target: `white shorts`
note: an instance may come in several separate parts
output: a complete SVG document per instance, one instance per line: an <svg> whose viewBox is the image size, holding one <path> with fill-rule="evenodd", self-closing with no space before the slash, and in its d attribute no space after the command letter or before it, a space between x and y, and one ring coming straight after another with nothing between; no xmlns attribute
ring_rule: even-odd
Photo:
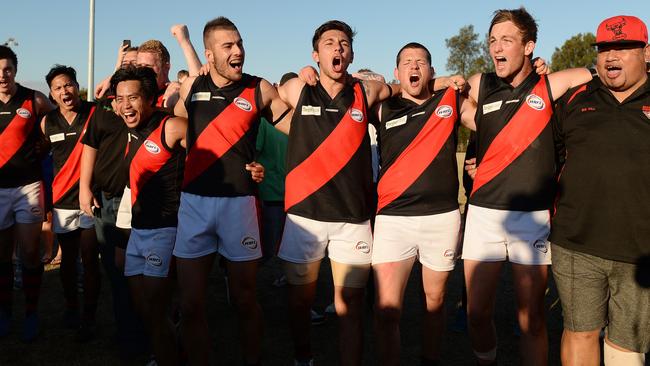
<svg viewBox="0 0 650 366"><path fill-rule="evenodd" d="M59 234L68 233L80 228L87 229L94 227L94 217L86 215L83 211L74 209L65 209L53 208L52 220L53 222L53 232Z"/></svg>
<svg viewBox="0 0 650 366"><path fill-rule="evenodd" d="M227 197L208 197L182 192L180 200L177 240L174 250L174 255L180 258L196 258L217 252L230 261L247 261L262 258L262 251L259 230L257 199L253 196Z"/></svg>
<svg viewBox="0 0 650 366"><path fill-rule="evenodd" d="M358 265L371 263L372 249L372 234L369 220L361 223L327 222L314 220L288 213L285 223L283 235L278 254L280 258L293 263L308 263L320 260L327 254L331 260L344 264Z"/></svg>
<svg viewBox="0 0 650 366"><path fill-rule="evenodd" d="M41 181L26 185L12 188L0 188L0 230L6 229L12 226L16 223L29 224L43 222L44 214L44 209L43 186Z"/></svg>
<svg viewBox="0 0 650 366"><path fill-rule="evenodd" d="M153 277L167 277L169 272L176 235L177 227L164 227L166 228L148 229L132 229L130 235L126 251L125 266L124 275L129 276L141 275Z"/></svg>
<svg viewBox="0 0 650 366"><path fill-rule="evenodd" d="M499 210L469 205L467 213L462 255L462 259L490 262L509 260L514 263L528 265L546 265L551 264L551 247L547 239L550 232L550 212L546 210L528 212L524 211L517 211Z"/></svg>
<svg viewBox="0 0 650 366"><path fill-rule="evenodd" d="M127 187L125 187L120 203L117 214L116 223L116 227L124 229L131 229L131 190Z"/></svg>
<svg viewBox="0 0 650 366"><path fill-rule="evenodd" d="M461 220L459 211L455 210L445 213L422 216L396 216L380 215L376 216L372 257L372 264L402 261L418 255L420 263L430 269L438 271L450 271L454 269L456 259Z"/></svg>

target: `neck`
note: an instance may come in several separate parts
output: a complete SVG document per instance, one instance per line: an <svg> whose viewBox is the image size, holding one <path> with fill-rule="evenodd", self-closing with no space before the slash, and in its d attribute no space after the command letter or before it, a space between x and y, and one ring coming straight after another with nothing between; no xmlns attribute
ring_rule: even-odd
<svg viewBox="0 0 650 366"><path fill-rule="evenodd" d="M217 73L217 71L211 68L209 72L210 77L212 81L218 88L222 88L229 85L233 84L235 82L232 80L228 79Z"/></svg>
<svg viewBox="0 0 650 366"><path fill-rule="evenodd" d="M14 84L9 90L8 92L0 92L0 101L1 101L5 103L7 102L16 94L17 90L17 84Z"/></svg>
<svg viewBox="0 0 650 366"><path fill-rule="evenodd" d="M333 98L344 88L347 81L349 80L350 76L347 74L340 79L336 80L328 77L321 73L320 75L320 82L323 87L330 97Z"/></svg>
<svg viewBox="0 0 650 366"><path fill-rule="evenodd" d="M66 120L69 124L72 124L78 113L78 110L80 105L76 105L71 109L60 109L61 114Z"/></svg>
<svg viewBox="0 0 650 366"><path fill-rule="evenodd" d="M414 96L404 91L403 90L401 94L402 98L409 100L419 105L421 105L432 97L432 94L427 90L422 90L422 91L418 96Z"/></svg>
<svg viewBox="0 0 650 366"><path fill-rule="evenodd" d="M532 66L527 58L523 64L521 69L520 69L514 74L503 79L514 88L518 86L529 76L531 72L533 72Z"/></svg>
<svg viewBox="0 0 650 366"><path fill-rule="evenodd" d="M625 100L646 83L648 79L648 74L644 73L642 78L636 83L630 87L624 90L617 91L609 89L612 94L619 102L623 102ZM601 81L602 83L602 78Z"/></svg>

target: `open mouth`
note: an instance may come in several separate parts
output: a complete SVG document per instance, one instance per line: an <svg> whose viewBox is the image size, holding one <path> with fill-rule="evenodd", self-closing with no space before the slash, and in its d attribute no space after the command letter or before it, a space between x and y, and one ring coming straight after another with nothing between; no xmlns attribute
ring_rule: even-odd
<svg viewBox="0 0 650 366"><path fill-rule="evenodd" d="M337 57L334 57L332 62L333 70L336 72L341 72L342 70L342 62L340 57L339 56L335 56Z"/></svg>
<svg viewBox="0 0 650 366"><path fill-rule="evenodd" d="M67 106L69 106L73 105L74 99L71 97L73 96L66 95L61 98L62 103Z"/></svg>
<svg viewBox="0 0 650 366"><path fill-rule="evenodd" d="M122 113L124 119L126 123L133 123L137 122L137 116L135 111L131 110L130 110Z"/></svg>
<svg viewBox="0 0 650 366"><path fill-rule="evenodd" d="M409 78L409 82L412 87L416 87L419 85L420 81L420 75L416 74L412 74Z"/></svg>
<svg viewBox="0 0 650 366"><path fill-rule="evenodd" d="M622 69L620 66L614 65L607 65L605 66L607 77L612 79L618 77L621 73Z"/></svg>
<svg viewBox="0 0 650 366"><path fill-rule="evenodd" d="M234 69L237 72L241 72L243 67L243 61L239 60L235 60L237 61L232 61L229 63L230 67Z"/></svg>
<svg viewBox="0 0 650 366"><path fill-rule="evenodd" d="M495 67L497 68L501 68L505 66L505 64L507 61L506 57L502 56L496 56L494 57Z"/></svg>

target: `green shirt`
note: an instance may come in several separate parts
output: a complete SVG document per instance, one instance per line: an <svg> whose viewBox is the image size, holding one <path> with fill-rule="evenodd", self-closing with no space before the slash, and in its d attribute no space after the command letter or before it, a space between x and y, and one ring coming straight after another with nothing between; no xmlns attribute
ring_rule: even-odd
<svg viewBox="0 0 650 366"><path fill-rule="evenodd" d="M257 160L265 169L265 176L263 181L259 186L259 196L264 201L284 201L284 194L286 170L286 155L288 143L288 136L279 131L264 118L262 118L259 127L256 144L256 148L259 154Z"/></svg>

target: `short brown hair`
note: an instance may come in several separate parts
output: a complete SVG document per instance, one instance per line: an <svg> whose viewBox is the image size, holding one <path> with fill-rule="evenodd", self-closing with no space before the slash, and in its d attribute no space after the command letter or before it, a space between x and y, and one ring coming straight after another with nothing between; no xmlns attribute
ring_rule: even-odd
<svg viewBox="0 0 650 366"><path fill-rule="evenodd" d="M207 49L207 38L209 34L213 31L221 29L229 30L238 32L236 25L230 20L225 17L221 16L207 22L205 26L204 25L203 36L204 45Z"/></svg>
<svg viewBox="0 0 650 366"><path fill-rule="evenodd" d="M532 16L523 6L518 9L502 9L495 11L490 25L488 34L490 34L494 25L505 22L510 21L514 23L521 33L523 42L524 44L530 41L537 42L537 35L538 27L536 21Z"/></svg>
<svg viewBox="0 0 650 366"><path fill-rule="evenodd" d="M313 36L312 41L313 50L318 51L317 47L320 39L322 35L326 32L330 30L338 30L346 34L350 42L350 46L352 46L353 40L355 33L349 25L341 21L337 20L330 20L317 28Z"/></svg>
<svg viewBox="0 0 650 366"><path fill-rule="evenodd" d="M170 63L170 55L163 43L157 40L148 40L141 44L137 49L138 52L147 53L152 53L157 54L160 58L163 65Z"/></svg>

